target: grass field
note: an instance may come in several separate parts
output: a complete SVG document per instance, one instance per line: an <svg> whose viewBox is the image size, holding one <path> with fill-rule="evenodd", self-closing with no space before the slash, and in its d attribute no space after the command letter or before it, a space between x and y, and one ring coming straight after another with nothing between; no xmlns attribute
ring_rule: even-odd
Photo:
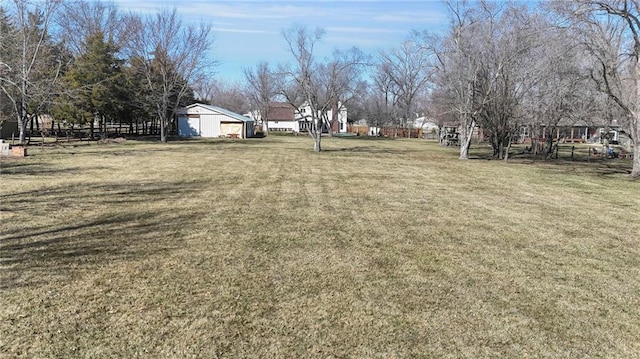
<svg viewBox="0 0 640 359"><path fill-rule="evenodd" d="M147 357L364 358L440 357L447 358L640 358L640 182L629 179L630 161L533 161L515 156L509 164L481 159L457 161L456 149L418 140L325 139L324 152L314 155L310 138L271 136L243 141L177 141L165 145L148 141L34 148L26 159L3 159L0 180L0 357L65 358Z"/></svg>

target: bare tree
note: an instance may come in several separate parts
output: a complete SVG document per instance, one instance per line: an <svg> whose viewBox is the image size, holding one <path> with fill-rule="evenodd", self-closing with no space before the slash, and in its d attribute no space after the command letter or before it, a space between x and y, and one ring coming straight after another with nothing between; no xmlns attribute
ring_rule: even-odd
<svg viewBox="0 0 640 359"><path fill-rule="evenodd" d="M318 74L318 64L314 53L316 44L320 41L324 33L323 29L318 28L313 31L308 30L306 27L296 25L284 31L283 36L288 45L289 49L295 60L295 66L292 68L283 67L280 72L286 77L286 81L283 85L283 94L289 103L296 107L304 103L311 109L309 115L311 124L308 129L309 134L314 140L314 152L321 152L321 139L323 123L322 113L321 111L327 101L321 95Z"/></svg>
<svg viewBox="0 0 640 359"><path fill-rule="evenodd" d="M167 143L169 128L175 115L176 109L181 105L181 101L190 90L189 84L203 71L215 63L206 57L211 44L210 30L212 25L203 23L197 25L183 25L175 9L173 11L161 10L157 14L141 17L131 14L127 20L128 30L131 37L128 49L131 53L131 57L137 59L141 65L146 85L151 93L151 101L160 125L161 141Z"/></svg>
<svg viewBox="0 0 640 359"><path fill-rule="evenodd" d="M455 119L462 129L460 141L460 159L467 159L471 142L472 134L477 125L479 113L485 100L478 98L479 92L477 91L479 71L482 65L482 59L479 55L475 33L479 21L476 9L469 7L467 3L448 3L452 20L450 34L438 44L436 38L427 39L424 46L430 47L437 57L436 73L437 85L434 95L434 100L442 109L440 117Z"/></svg>
<svg viewBox="0 0 640 359"><path fill-rule="evenodd" d="M240 114L247 113L250 109L250 104L243 88L241 84L233 82L229 83L212 80L210 97L207 99L210 104L227 109Z"/></svg>
<svg viewBox="0 0 640 359"><path fill-rule="evenodd" d="M416 111L416 102L418 97L432 79L432 74L433 65L431 52L421 45L419 39L415 37L405 41L398 47L386 52L384 51L380 53L380 70L386 73L387 78L391 83L388 89L392 92L398 112L397 113L400 126L405 127Z"/></svg>
<svg viewBox="0 0 640 359"><path fill-rule="evenodd" d="M577 31L581 42L592 63L590 67L590 77L598 90L606 94L622 111L623 115L618 122L629 137L634 146L634 157L631 177L640 177L640 16L640 0L618 0L602 1L580 0L571 2L559 2L554 5L556 9L568 23L566 25Z"/></svg>
<svg viewBox="0 0 640 359"><path fill-rule="evenodd" d="M87 42L90 37L98 33L103 34L105 42L112 43L118 47L124 42L128 33L124 32L123 22L117 7L114 3L104 3L100 1L93 1L76 0L62 2L62 11L58 12L56 19L57 27L57 36L71 52L76 57L87 49Z"/></svg>
<svg viewBox="0 0 640 359"><path fill-rule="evenodd" d="M397 110L399 99L399 91L396 84L390 74L390 64L382 62L376 65L373 72L372 78L373 82L369 96L368 107L369 114L368 119L369 124L373 124L378 127L395 123Z"/></svg>
<svg viewBox="0 0 640 359"><path fill-rule="evenodd" d="M246 82L246 92L250 100L252 106L258 110L260 119L264 133L268 135L268 127L269 111L270 105L280 92L282 85L279 77L275 72L270 69L268 62L261 62L256 65L255 69L245 68L243 71Z"/></svg>
<svg viewBox="0 0 640 359"><path fill-rule="evenodd" d="M312 32L303 26L296 25L282 32L295 61L294 68L283 66L280 71L285 80L282 93L289 103L296 107L303 105L309 107L310 113L305 114L309 119L308 133L314 140L314 151L319 152L321 148L321 136L324 128L329 132L332 119L328 117L330 113L337 114L341 109L341 101L349 101L353 96L359 81L360 69L364 64L364 56L359 50L354 48L345 52L336 51L333 58L320 61L316 58L314 52L316 45L321 39L325 31L319 28Z"/></svg>
<svg viewBox="0 0 640 359"><path fill-rule="evenodd" d="M539 79L539 73L536 68L539 60L532 56L534 50L543 45L538 30L540 25L525 7L510 4L481 1L469 8L465 3L449 4L453 17L452 31L445 40L438 54L438 95L448 101L450 109L456 116L463 128L460 152L460 159L466 159L471 141L471 134L477 124L481 125L489 134L495 157L507 159L511 140L519 129L522 118L522 102Z"/></svg>
<svg viewBox="0 0 640 359"><path fill-rule="evenodd" d="M215 79L213 74L203 73L199 74L195 80L193 80L192 87L195 93L195 97L201 102L206 103L211 103L211 101L214 97L216 93L218 86L219 82Z"/></svg>
<svg viewBox="0 0 640 359"><path fill-rule="evenodd" d="M10 14L12 16L16 32L12 34L16 48L13 58L0 59L0 86L13 108L12 112L16 115L19 126L19 143L24 144L26 140L26 130L28 122L48 105L53 95L55 85L59 77L61 65L58 59L49 35L51 20L58 6L58 1L50 0L32 3L22 0L15 0L11 3Z"/></svg>
<svg viewBox="0 0 640 359"><path fill-rule="evenodd" d="M554 134L562 122L571 124L580 123L591 125L601 121L597 118L604 108L602 98L589 83L589 79L585 76L583 62L583 53L576 43L570 32L565 29L555 27L544 18L545 23L538 27L541 36L544 40L546 46L538 46L531 53L531 57L536 58L536 64L527 69L536 79L535 85L522 101L521 108L522 126L531 131L532 141L531 150L534 155L542 155L548 158L552 156L558 144ZM539 141L540 137L544 138L543 142Z"/></svg>
<svg viewBox="0 0 640 359"><path fill-rule="evenodd" d="M329 102L331 118L327 118L327 125L330 135L334 129L338 121L339 113L349 107L360 89L362 69L367 65L368 59L358 48L354 47L346 51L336 50L333 54L333 58L325 64L320 65L319 71L324 77L322 83L325 87L326 98Z"/></svg>

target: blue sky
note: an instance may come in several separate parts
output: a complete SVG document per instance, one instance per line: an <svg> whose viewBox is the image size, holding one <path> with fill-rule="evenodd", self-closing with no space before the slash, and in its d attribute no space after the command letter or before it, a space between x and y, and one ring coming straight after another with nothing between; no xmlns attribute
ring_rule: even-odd
<svg viewBox="0 0 640 359"><path fill-rule="evenodd" d="M334 49L345 49L356 46L366 53L375 54L378 50L391 48L406 39L411 30L422 30L441 31L449 21L444 3L438 0L384 1L359 0L325 1L319 0L277 1L255 0L251 1L185 0L180 1L170 0L115 0L121 10L139 12L154 11L159 8L176 8L185 21L202 21L211 22L214 36L213 56L221 62L216 69L218 79L231 81L242 80L242 67L252 67L260 61L267 61L272 65L292 61L281 32L294 24L302 24L310 28L321 27L327 32L317 50L318 57L328 57Z"/></svg>

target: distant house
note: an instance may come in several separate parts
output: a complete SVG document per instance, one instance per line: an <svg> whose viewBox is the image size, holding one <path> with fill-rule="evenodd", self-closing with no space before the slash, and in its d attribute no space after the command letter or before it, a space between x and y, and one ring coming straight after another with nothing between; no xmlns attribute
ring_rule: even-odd
<svg viewBox="0 0 640 359"><path fill-rule="evenodd" d="M532 139L539 141L543 141L549 138L562 143L601 143L605 137L612 143L618 143L623 144L628 140L615 119L608 126L602 123L588 123L584 120L577 120L561 119L555 127L549 128L543 125L537 133L530 133L530 128L527 126L523 126L520 131L520 141L526 143L530 143Z"/></svg>
<svg viewBox="0 0 640 359"><path fill-rule="evenodd" d="M345 106L340 103L338 105L338 110L333 123L331 123L331 130L335 133L347 133L347 110ZM307 103L303 103L297 110L297 115L303 120L299 122L302 131L307 131L311 123L312 119L312 114L311 107ZM327 119L330 121L334 120L334 114L332 109L327 111ZM328 127L323 126L323 132L328 132Z"/></svg>
<svg viewBox="0 0 640 359"><path fill-rule="evenodd" d="M438 124L435 120L428 117L421 116L415 119L413 123L414 128L420 129L422 132L422 137L432 139L437 139L440 130L440 126Z"/></svg>
<svg viewBox="0 0 640 359"><path fill-rule="evenodd" d="M253 137L254 121L249 118L225 109L211 105L199 104L193 104L177 110L178 124L178 134L182 137L221 137L244 138Z"/></svg>
<svg viewBox="0 0 640 359"><path fill-rule="evenodd" d="M298 108L289 103L283 102L274 102L270 104L266 118L262 118L260 111L254 111L249 115L256 121L262 123L266 119L269 131L276 131L293 132L295 133L308 131L312 123L312 115L310 106L305 103ZM347 133L347 108L341 105L337 115L337 120L332 125L332 131L336 133ZM333 118L333 111L329 110L326 117L330 120ZM328 128L325 124L323 127L323 132L328 132Z"/></svg>

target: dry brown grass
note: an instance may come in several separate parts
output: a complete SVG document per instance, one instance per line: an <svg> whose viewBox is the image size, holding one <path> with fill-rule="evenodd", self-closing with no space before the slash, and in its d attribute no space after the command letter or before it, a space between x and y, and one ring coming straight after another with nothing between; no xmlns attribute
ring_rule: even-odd
<svg viewBox="0 0 640 359"><path fill-rule="evenodd" d="M185 141L163 144L137 142L34 149L29 158L2 162L0 205L0 355L7 357L347 357L556 358L595 357L630 358L640 356L640 183L625 176L630 162L533 162L516 157L511 164L484 160L456 161L455 149L417 140L326 139L324 152L314 155L309 138L272 136L248 141Z"/></svg>

